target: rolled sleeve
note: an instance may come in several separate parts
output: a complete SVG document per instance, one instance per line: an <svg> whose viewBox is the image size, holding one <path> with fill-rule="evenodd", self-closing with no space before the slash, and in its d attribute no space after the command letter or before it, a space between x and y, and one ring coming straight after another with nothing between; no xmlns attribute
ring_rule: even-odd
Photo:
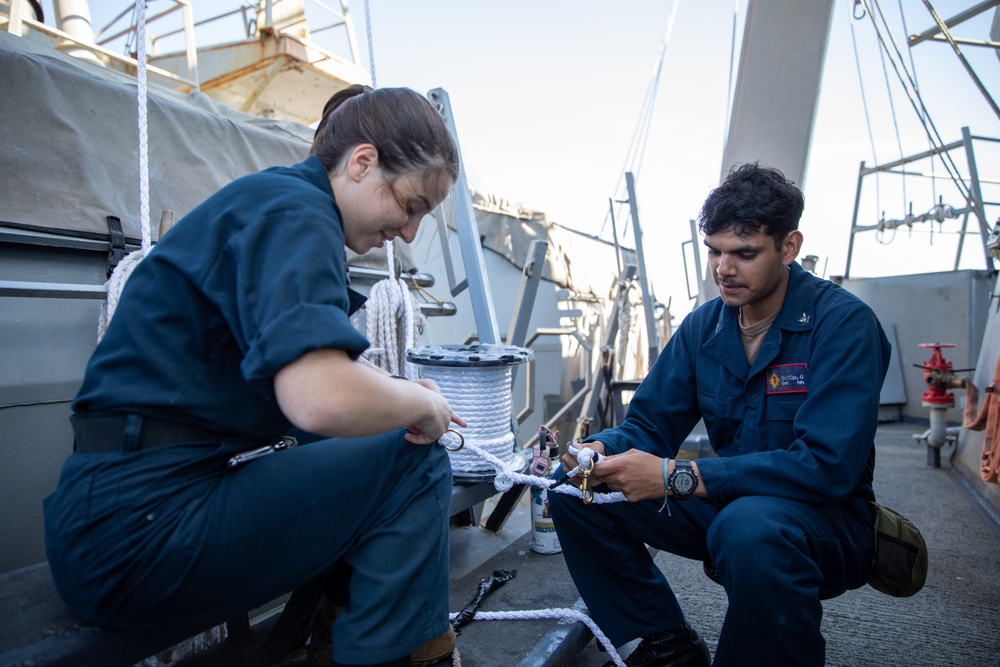
<svg viewBox="0 0 1000 667"><path fill-rule="evenodd" d="M252 343L241 365L243 376L252 384L269 386L275 374L282 368L311 351L326 348L342 349L355 359L370 345L368 339L354 328L344 310L332 305L314 304L300 304L289 310L286 314L263 327Z"/></svg>

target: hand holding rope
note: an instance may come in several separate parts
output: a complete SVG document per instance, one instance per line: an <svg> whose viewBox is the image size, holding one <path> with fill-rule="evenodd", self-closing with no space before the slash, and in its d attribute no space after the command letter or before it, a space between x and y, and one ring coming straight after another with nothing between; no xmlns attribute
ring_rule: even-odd
<svg viewBox="0 0 1000 667"><path fill-rule="evenodd" d="M442 446L449 452L457 452L463 449L465 445L465 439L463 435L458 431L451 428L445 429L445 434L452 433L459 438L459 443L457 447L450 447L442 441L441 442Z"/></svg>

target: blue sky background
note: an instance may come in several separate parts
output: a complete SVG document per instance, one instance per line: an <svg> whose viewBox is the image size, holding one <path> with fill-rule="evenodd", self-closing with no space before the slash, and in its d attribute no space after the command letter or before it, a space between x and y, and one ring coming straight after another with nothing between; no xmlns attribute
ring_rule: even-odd
<svg viewBox="0 0 1000 667"><path fill-rule="evenodd" d="M441 86L450 96L471 187L543 211L556 222L594 234L611 232L605 221L609 198L615 195L674 0L504 0L369 0L376 83L380 86L408 86L422 92ZM679 317L689 309L681 246L706 194L718 184L726 123L731 60L734 16L738 50L747 0L681 0L665 57L644 162L635 175L647 257L657 296ZM928 149L928 141L890 66L888 87L871 19L853 20L855 0L836 0L805 186L806 208L801 226L805 239L803 253L819 255L818 271L826 275L844 273L860 161L883 163ZM969 126L973 134L1000 138L1000 122L947 43L925 42L911 50L922 95L945 142L959 140L961 126ZM856 238L851 276L950 270L954 259L959 221L923 224L877 243L874 232ZM887 218L903 218L911 201L914 214L926 212L939 197L956 208L964 205L953 185L925 178L880 176L876 195L874 176L865 179L859 223L875 223L883 210ZM909 68L904 35L919 33L935 25L922 0L879 0ZM963 45L962 49L994 99L1000 101L1000 60L993 49ZM1000 180L1000 143L976 142L980 178ZM988 41L993 9L953 29L956 37ZM199 44L239 39L238 18L198 30ZM99 29L128 5L123 1L91 0L93 24ZM350 3L363 64L369 62L364 0ZM192 0L196 21L237 6L237 1ZM984 268L979 238L969 237L961 268ZM945 20L976 3L969 0L930 0ZM326 25L330 20L309 0L304 0L311 26ZM346 54L343 41L330 32L314 39ZM983 183L987 200L1000 202L1000 186ZM171 6L170 0L151 1L151 15ZM852 41L852 25L861 61L861 84ZM861 95L863 84L874 143L873 147ZM988 208L989 224L995 223L1000 207ZM965 155L957 150L955 160L967 173ZM911 167L930 174L931 164Z"/></svg>

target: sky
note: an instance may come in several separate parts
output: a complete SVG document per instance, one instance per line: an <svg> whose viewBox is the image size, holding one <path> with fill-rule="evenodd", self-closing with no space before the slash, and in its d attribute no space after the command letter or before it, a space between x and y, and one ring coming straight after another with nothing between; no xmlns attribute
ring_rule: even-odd
<svg viewBox="0 0 1000 667"><path fill-rule="evenodd" d="M622 195L619 185L669 20L676 7L676 19L666 46L642 164L632 165L649 272L658 300L669 303L676 320L691 308L681 243L690 239L690 224L710 190L719 184L733 63L737 63L747 0L355 0L350 4L362 67L373 69L377 86L408 86L422 93L441 87L449 94L470 187L545 212L551 221L609 239L608 199ZM914 69L929 116L946 144L960 139L963 125L975 136L1000 137L1000 121L947 42L925 42L908 51L904 37L935 26L928 3L946 20L976 3L968 0L836 0L804 186L806 207L800 227L805 238L802 253L818 256L817 272L826 276L844 274L860 163L884 163L927 150L928 138L889 61L881 58L875 30L863 6L884 17L908 67ZM920 224L891 233L868 232L856 235L851 277L951 270L955 258L960 220ZM938 200L959 209L965 202L947 179L885 175L864 178L858 224L927 212ZM978 140L974 145L986 200L1000 203L1000 143ZM959 46L993 99L1000 102L1000 60L992 48ZM988 41L993 9L952 29L955 37ZM99 29L128 5L116 0L91 0L92 23ZM196 20L236 7L236 0L191 0ZM222 32L240 28L237 18L198 29L199 44L225 40ZM984 268L980 238L969 236L959 268ZM346 55L346 40L329 30L315 40ZM311 26L326 25L330 19L310 0L304 0ZM944 177L940 162L923 161L909 169ZM963 174L968 172L966 155L961 150L952 153ZM150 15L164 10L172 0L152 0ZM1000 207L987 208L989 225L996 222Z"/></svg>

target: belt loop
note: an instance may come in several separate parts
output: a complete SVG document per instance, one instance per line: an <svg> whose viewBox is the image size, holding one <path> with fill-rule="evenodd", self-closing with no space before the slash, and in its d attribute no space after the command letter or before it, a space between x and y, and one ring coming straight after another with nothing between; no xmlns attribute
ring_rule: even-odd
<svg viewBox="0 0 1000 667"><path fill-rule="evenodd" d="M143 420L141 415L132 413L126 416L122 439L122 446L124 451L129 452L139 451L141 449L139 445L139 437L141 433Z"/></svg>

